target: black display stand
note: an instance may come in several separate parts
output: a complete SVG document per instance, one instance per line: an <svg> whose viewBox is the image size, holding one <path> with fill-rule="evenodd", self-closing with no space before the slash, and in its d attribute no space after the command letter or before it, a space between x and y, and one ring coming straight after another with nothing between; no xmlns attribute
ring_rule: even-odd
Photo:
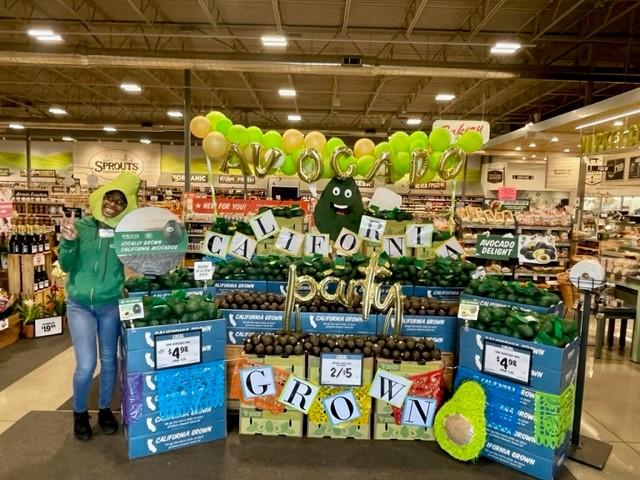
<svg viewBox="0 0 640 480"><path fill-rule="evenodd" d="M576 392L573 427L570 451L568 455L568 458L591 467L602 470L605 466L613 447L609 444L580 434L584 389L590 313L592 294L593 288L589 290L580 288L580 279L578 287L584 296L580 312L580 345L576 386ZM559 477L562 478L573 478L571 477Z"/></svg>

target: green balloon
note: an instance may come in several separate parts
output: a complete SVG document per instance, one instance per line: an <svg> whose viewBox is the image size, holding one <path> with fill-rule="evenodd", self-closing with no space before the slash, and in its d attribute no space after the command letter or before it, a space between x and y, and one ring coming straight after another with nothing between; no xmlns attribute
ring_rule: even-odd
<svg viewBox="0 0 640 480"><path fill-rule="evenodd" d="M420 140L425 142L425 144L428 144L429 139L428 135L424 132L419 130L412 132L409 137L411 142L415 142L416 140Z"/></svg>
<svg viewBox="0 0 640 480"><path fill-rule="evenodd" d="M226 136L228 132L231 128L233 125L231 121L227 118L222 118L224 119L221 119L216 123L215 130L221 133Z"/></svg>
<svg viewBox="0 0 640 480"><path fill-rule="evenodd" d="M229 142L237 144L241 147L245 146L250 142L249 134L244 126L238 124L230 127L226 135Z"/></svg>
<svg viewBox="0 0 640 480"><path fill-rule="evenodd" d="M210 111L206 116L207 120L211 123L212 130L215 130L218 122L223 119L227 119L227 118L222 112L216 111Z"/></svg>
<svg viewBox="0 0 640 480"><path fill-rule="evenodd" d="M389 143L394 153L404 152L408 151L410 142L410 136L405 132L399 131L392 134L389 138Z"/></svg>
<svg viewBox="0 0 640 480"><path fill-rule="evenodd" d="M442 128L434 128L429 136L429 142L435 151L443 151L450 145L451 141L451 136L449 130Z"/></svg>
<svg viewBox="0 0 640 480"><path fill-rule="evenodd" d="M401 176L403 176L409 172L411 167L411 157L409 153L405 152L401 152L397 154L393 160L392 169L395 171Z"/></svg>
<svg viewBox="0 0 640 480"><path fill-rule="evenodd" d="M296 172L296 161L293 155L286 155L285 160L280 170L283 174L287 176L291 176L295 174Z"/></svg>
<svg viewBox="0 0 640 480"><path fill-rule="evenodd" d="M465 132L458 138L457 143L466 153L472 153L480 149L484 142L482 136L478 131L469 130Z"/></svg>
<svg viewBox="0 0 640 480"><path fill-rule="evenodd" d="M391 145L387 142L382 142L376 145L374 150L376 157L380 157L382 153L391 151Z"/></svg>
<svg viewBox="0 0 640 480"><path fill-rule="evenodd" d="M322 178L333 178L334 176L334 172L331 166L331 160L330 156L326 155L322 157L324 158L323 159Z"/></svg>
<svg viewBox="0 0 640 480"><path fill-rule="evenodd" d="M262 142L265 149L276 148L282 148L282 137L280 133L274 130L270 130L264 134Z"/></svg>
<svg viewBox="0 0 640 480"><path fill-rule="evenodd" d="M366 176L371 170L375 162L375 158L371 155L364 155L357 160L356 171L357 176Z"/></svg>
<svg viewBox="0 0 640 480"><path fill-rule="evenodd" d="M337 137L333 137L327 141L325 145L325 152L329 155L331 155L336 148L340 147L345 145L345 144L343 140Z"/></svg>
<svg viewBox="0 0 640 480"><path fill-rule="evenodd" d="M262 144L264 136L262 131L259 127L255 126L251 126L246 129L249 136L249 142L252 143L258 143Z"/></svg>
<svg viewBox="0 0 640 480"><path fill-rule="evenodd" d="M421 139L416 139L411 142L409 147L409 151L412 152L419 149L423 149L427 148L428 145L428 141L425 141Z"/></svg>

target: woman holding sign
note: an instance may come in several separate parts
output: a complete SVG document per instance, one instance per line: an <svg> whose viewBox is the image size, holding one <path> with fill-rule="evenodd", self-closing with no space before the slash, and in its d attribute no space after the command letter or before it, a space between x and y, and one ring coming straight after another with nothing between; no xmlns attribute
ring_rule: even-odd
<svg viewBox="0 0 640 480"><path fill-rule="evenodd" d="M62 239L59 249L59 264L68 275L67 284L67 315L76 358L76 367L73 378L74 435L81 440L89 440L92 434L87 405L89 391L96 366L97 355L96 340L99 348L101 366L98 421L104 434L114 434L118 429L118 423L111 410L111 405L116 376L117 344L120 330L118 304L124 282L124 269L112 246L115 227L122 218L137 207L137 196L140 180L135 174L123 173L111 182L92 193L89 199L91 215L80 219L63 217L61 224Z"/></svg>

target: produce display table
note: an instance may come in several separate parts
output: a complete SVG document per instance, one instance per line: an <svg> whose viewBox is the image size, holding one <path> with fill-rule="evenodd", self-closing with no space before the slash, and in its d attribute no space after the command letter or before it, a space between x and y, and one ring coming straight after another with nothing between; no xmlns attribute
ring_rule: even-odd
<svg viewBox="0 0 640 480"><path fill-rule="evenodd" d="M640 311L640 283L625 281L616 281L615 283L617 292L624 293L620 296L630 297L628 299L630 303L634 304L636 308L636 315L634 322L632 333L631 359L633 362L640 363L640 317L638 316Z"/></svg>

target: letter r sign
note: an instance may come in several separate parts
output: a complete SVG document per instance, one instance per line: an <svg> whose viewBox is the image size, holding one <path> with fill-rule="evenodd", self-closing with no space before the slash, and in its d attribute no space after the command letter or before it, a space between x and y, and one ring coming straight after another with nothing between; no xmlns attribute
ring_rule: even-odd
<svg viewBox="0 0 640 480"><path fill-rule="evenodd" d="M289 407L308 415L308 413L319 391L319 387L316 385L294 375L290 375L285 384L278 401Z"/></svg>

